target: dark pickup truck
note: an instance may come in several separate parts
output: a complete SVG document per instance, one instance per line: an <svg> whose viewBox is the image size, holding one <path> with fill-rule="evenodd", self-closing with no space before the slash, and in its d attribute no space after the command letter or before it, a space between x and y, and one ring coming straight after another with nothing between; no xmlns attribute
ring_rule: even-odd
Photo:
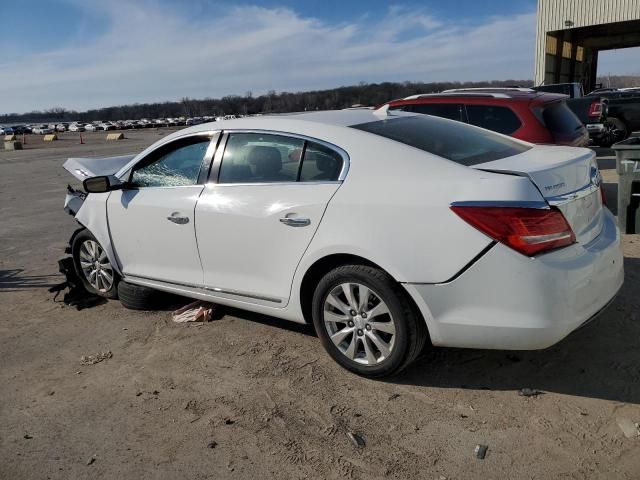
<svg viewBox="0 0 640 480"><path fill-rule="evenodd" d="M582 85L578 83L563 83L559 84L550 84L533 87L534 90L562 94L569 96L567 100L567 105L575 114L586 127L592 142L600 146L608 147L615 142L623 139L621 132L618 132L615 123L609 121L608 103L606 98L597 94L586 96L583 93Z"/></svg>
<svg viewBox="0 0 640 480"><path fill-rule="evenodd" d="M611 124L616 132L616 137L615 142L628 138L632 132L640 130L640 89L618 89L616 90L597 91L589 94L584 98L604 98L608 107L607 123Z"/></svg>

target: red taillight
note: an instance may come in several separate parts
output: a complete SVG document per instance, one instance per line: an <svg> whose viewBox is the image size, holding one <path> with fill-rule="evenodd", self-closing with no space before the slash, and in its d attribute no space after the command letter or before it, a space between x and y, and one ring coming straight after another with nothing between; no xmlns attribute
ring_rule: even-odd
<svg viewBox="0 0 640 480"><path fill-rule="evenodd" d="M526 256L531 256L573 244L576 240L575 235L562 213L557 208L542 209L515 207L493 207L452 205L451 209L464 220L485 234Z"/></svg>
<svg viewBox="0 0 640 480"><path fill-rule="evenodd" d="M589 117L597 117L599 118L602 114L602 105L601 101L595 101L591 103L588 114Z"/></svg>

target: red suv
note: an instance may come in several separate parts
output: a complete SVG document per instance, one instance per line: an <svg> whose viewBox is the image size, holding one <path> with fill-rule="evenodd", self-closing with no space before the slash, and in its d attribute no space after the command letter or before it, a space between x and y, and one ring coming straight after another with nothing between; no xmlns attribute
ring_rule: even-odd
<svg viewBox="0 0 640 480"><path fill-rule="evenodd" d="M501 88L487 89L470 89L448 90L441 93L417 95L389 102L389 110L400 110L437 116L464 122L514 137L528 142L540 144L553 144L573 146L587 146L589 142L588 132L576 115L567 107L565 95L553 94L522 88Z"/></svg>

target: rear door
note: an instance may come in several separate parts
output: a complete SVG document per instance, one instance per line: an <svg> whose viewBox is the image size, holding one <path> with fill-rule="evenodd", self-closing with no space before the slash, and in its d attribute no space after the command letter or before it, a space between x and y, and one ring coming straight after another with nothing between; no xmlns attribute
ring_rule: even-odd
<svg viewBox="0 0 640 480"><path fill-rule="evenodd" d="M206 186L196 208L196 232L203 269L205 288L237 300L283 307L287 304L293 277L296 267L317 229L329 201L340 185L347 167L347 154L337 148L318 141L288 135L257 132L229 132L223 140L225 146L218 149L210 181Z"/></svg>

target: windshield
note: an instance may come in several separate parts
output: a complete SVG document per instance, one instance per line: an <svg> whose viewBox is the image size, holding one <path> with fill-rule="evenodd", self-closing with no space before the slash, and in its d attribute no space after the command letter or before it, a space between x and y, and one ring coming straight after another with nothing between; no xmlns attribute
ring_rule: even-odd
<svg viewBox="0 0 640 480"><path fill-rule="evenodd" d="M452 121L426 115L415 115L417 116L398 117L351 126L360 130L378 135L411 146L466 166L470 166L504 158L522 153L530 149L530 147L496 134L491 131L472 127L460 122Z"/></svg>

